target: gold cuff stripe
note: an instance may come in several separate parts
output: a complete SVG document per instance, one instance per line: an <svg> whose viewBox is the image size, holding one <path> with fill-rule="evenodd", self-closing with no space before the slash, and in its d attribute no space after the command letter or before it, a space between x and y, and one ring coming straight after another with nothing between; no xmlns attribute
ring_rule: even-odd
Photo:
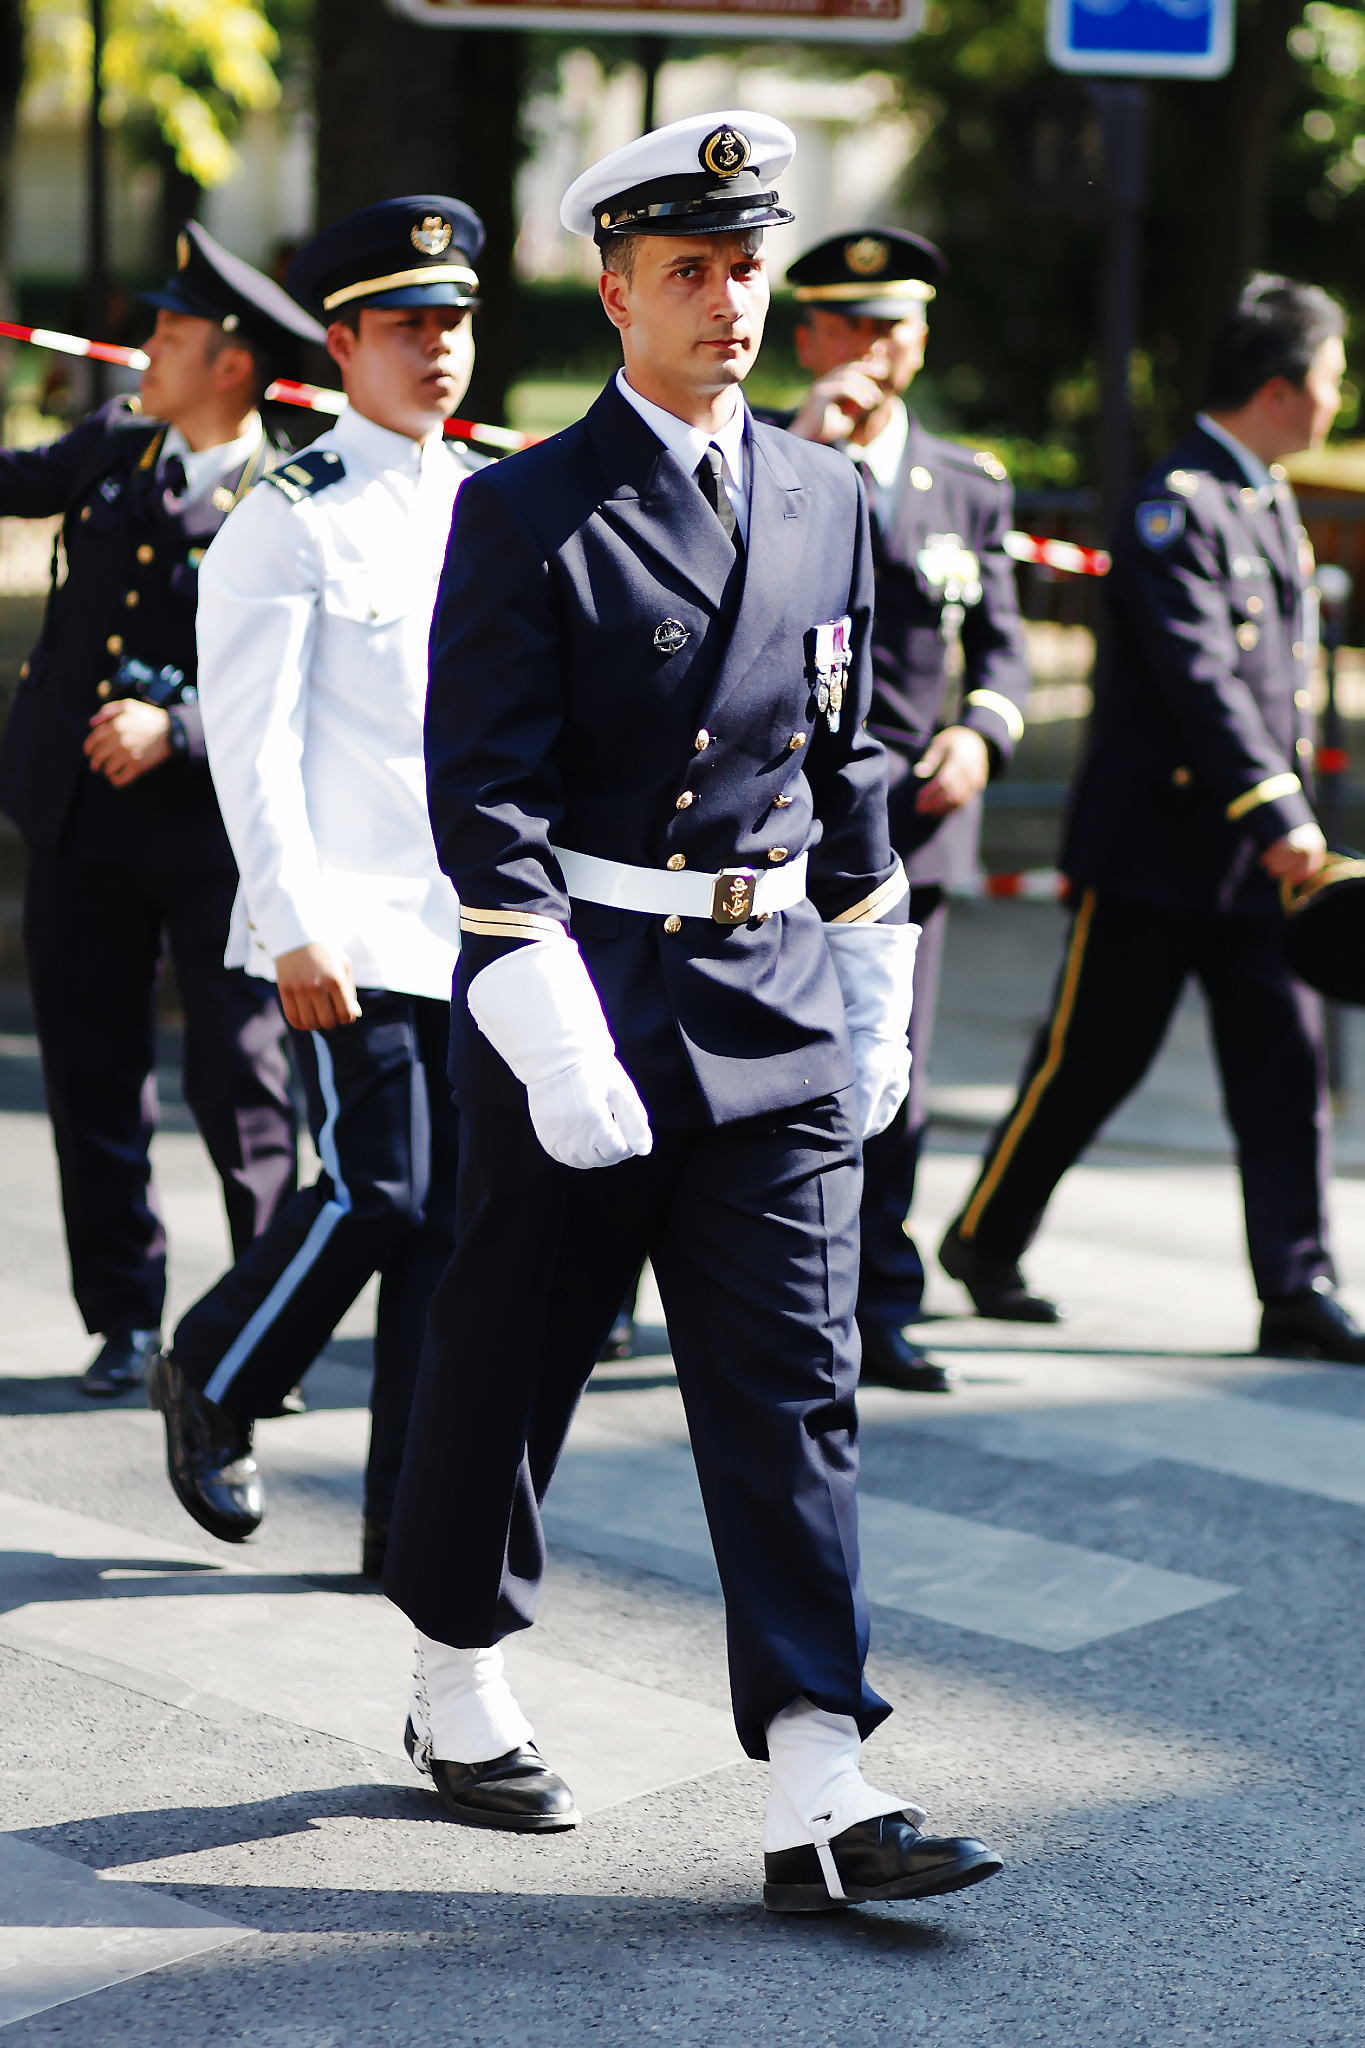
<svg viewBox="0 0 1365 2048"><path fill-rule="evenodd" d="M330 311L363 295L416 285L452 282L467 284L476 290L479 282L476 273L466 267L453 265L430 265L356 283L327 295L323 300L324 310Z"/></svg>
<svg viewBox="0 0 1365 2048"><path fill-rule="evenodd" d="M1061 1065L1096 902L1094 888L1085 890L1072 932L1061 988L1051 1026L1046 1057L1035 1075L973 1194L959 1226L961 1237L969 1242L974 1236L982 1215L1003 1176L1046 1091Z"/></svg>
<svg viewBox="0 0 1365 2048"><path fill-rule="evenodd" d="M478 935L497 937L518 937L532 939L554 939L568 936L565 924L558 919L529 912L480 908L461 904L460 917L461 929Z"/></svg>
<svg viewBox="0 0 1365 2048"><path fill-rule="evenodd" d="M863 899L829 921L835 925L867 921L877 921L904 898L909 892L910 886L902 865L898 861L895 873L885 882Z"/></svg>
<svg viewBox="0 0 1365 2048"><path fill-rule="evenodd" d="M926 304L936 296L936 288L921 280L904 280L888 282L859 284L847 283L797 287L794 293L796 301L802 303L851 303L870 300L917 300Z"/></svg>
<svg viewBox="0 0 1365 2048"><path fill-rule="evenodd" d="M1286 772L1268 778L1246 792L1227 806L1225 814L1229 821L1237 821L1263 805L1301 791L1302 786L1297 774Z"/></svg>
<svg viewBox="0 0 1365 2048"><path fill-rule="evenodd" d="M964 705L977 705L996 714L1001 718L1012 741L1016 742L1024 735L1025 721L1019 709L1011 700L990 689L977 689L968 693L964 700Z"/></svg>

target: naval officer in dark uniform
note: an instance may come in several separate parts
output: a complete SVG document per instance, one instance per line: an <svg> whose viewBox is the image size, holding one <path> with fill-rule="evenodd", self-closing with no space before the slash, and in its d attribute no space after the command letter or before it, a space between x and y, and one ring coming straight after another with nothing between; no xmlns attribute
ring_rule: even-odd
<svg viewBox="0 0 1365 2048"><path fill-rule="evenodd" d="M28 856L23 935L59 1168L74 1294L87 1328L105 1341L80 1384L89 1395L115 1396L140 1383L159 1338L165 1291L166 1238L151 1186L156 990L163 942L174 964L185 1015L183 1089L221 1180L233 1250L241 1252L295 1187L295 1134L281 1016L273 992L222 964L237 875L210 778L196 693L197 563L231 508L281 457L256 408L272 376L291 370L298 343L322 332L281 289L188 222L179 240L177 274L148 300L159 309L140 401L114 400L47 449L0 451L0 514L63 518L64 580L54 545L53 585L41 638L25 668L0 751L0 804L22 831Z"/></svg>
<svg viewBox="0 0 1365 2048"><path fill-rule="evenodd" d="M1317 643L1313 556L1281 460L1322 441L1339 407L1344 361L1342 310L1318 289L1260 276L1224 320L1213 350L1206 406L1188 437L1139 482L1114 532L1090 745L1073 797L1062 857L1075 915L1050 1017L1035 1042L1015 1104L991 1141L979 1180L939 1253L944 1269L963 1281L985 1315L1044 1320L1052 1306L1027 1290L1017 1268L1057 1181L1149 1069L1189 976L1201 981L1241 1171L1248 1246L1262 1311L1260 1350L1365 1364L1365 1337L1334 1293L1326 1214L1329 1134L1320 999L1292 977L1283 957L1281 891L1310 879L1326 856L1312 807L1311 679Z"/></svg>
<svg viewBox="0 0 1365 2048"><path fill-rule="evenodd" d="M911 883L911 920L921 927L910 1028L911 1091L889 1128L865 1144L858 1318L863 1344L862 1379L906 1389L947 1390L949 1376L913 1344L904 1326L919 1317L925 1270L908 1228L918 1158L928 1121L928 1067L947 917L946 887L976 873L981 791L988 779L1004 772L1022 731L1029 676L1013 566L1002 545L1012 522L1012 491L996 457L929 434L904 404L904 394L924 360L929 305L947 270L935 246L909 232L870 227L836 236L805 253L787 271L798 305L796 352L815 380L788 428L799 437L842 447L859 466L869 498L876 586L872 641L873 695L868 727L888 749L891 838Z"/></svg>
<svg viewBox="0 0 1365 2048"><path fill-rule="evenodd" d="M761 229L789 218L772 187L795 145L780 121L739 112L696 117L653 132L582 175L560 217L602 250L602 299L626 360L581 424L469 481L459 501L433 629L425 759L439 857L461 896L462 951L453 1009L452 1057L463 1130L456 1254L433 1300L383 1583L418 1629L408 1743L450 1813L473 1824L537 1831L574 1824L573 1794L542 1760L502 1670L501 1639L532 1624L545 1554L538 1507L628 1276L648 1253L659 1280L727 1607L735 1720L748 1753L771 1759L764 1902L781 1911L954 1890L1001 1867L980 1843L924 1837L921 1810L861 1778L859 1743L889 1711L866 1684L867 1616L857 1553L856 1289L860 1138L886 1124L905 1093L913 943L904 873L887 837L884 751L862 728L871 702L871 561L863 489L842 457L753 422L739 392L760 344L767 304Z"/></svg>

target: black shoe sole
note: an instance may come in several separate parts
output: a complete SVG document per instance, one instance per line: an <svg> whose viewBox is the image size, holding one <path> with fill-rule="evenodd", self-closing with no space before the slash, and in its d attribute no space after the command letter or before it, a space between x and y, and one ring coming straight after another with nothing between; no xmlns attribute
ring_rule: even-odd
<svg viewBox="0 0 1365 2048"><path fill-rule="evenodd" d="M1327 1363L1360 1369L1365 1366L1365 1357L1352 1357L1334 1353L1322 1345L1308 1338L1285 1338L1278 1341L1262 1337L1257 1346L1256 1356L1295 1361Z"/></svg>
<svg viewBox="0 0 1365 2048"><path fill-rule="evenodd" d="M964 1286L979 1317L983 1319L1052 1325L1066 1321L1071 1313L1069 1304L1062 1302L1052 1303L1041 1297L1033 1297L1012 1301L1010 1297L1000 1298L987 1289L978 1289L969 1277L970 1268L960 1241L949 1238L939 1247L938 1262L943 1272Z"/></svg>
<svg viewBox="0 0 1365 2048"><path fill-rule="evenodd" d="M260 1526L264 1517L238 1519L229 1523L215 1516L197 1495L185 1489L177 1475L171 1451L170 1424L160 1393L160 1371L154 1367L147 1378L147 1394L149 1406L163 1415L165 1429L167 1473L173 1492L184 1509L199 1526L218 1540L231 1544L239 1544L248 1540Z"/></svg>
<svg viewBox="0 0 1365 2048"><path fill-rule="evenodd" d="M987 1880L1003 1871L1003 1859L991 1853L958 1860L920 1878L908 1877L876 1889L850 1889L842 1900L831 1897L824 1885L764 1885L763 1904L768 1911L807 1914L840 1911L857 1904L888 1902L948 1895Z"/></svg>
<svg viewBox="0 0 1365 2048"><path fill-rule="evenodd" d="M878 1387L901 1392L948 1394L954 1391L952 1380L946 1372L930 1367L921 1377L896 1379L887 1374L863 1370L860 1374L860 1386Z"/></svg>

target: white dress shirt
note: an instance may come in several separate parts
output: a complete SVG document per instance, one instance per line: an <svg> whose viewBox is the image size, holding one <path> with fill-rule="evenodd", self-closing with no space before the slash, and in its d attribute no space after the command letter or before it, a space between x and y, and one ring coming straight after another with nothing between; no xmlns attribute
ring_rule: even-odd
<svg viewBox="0 0 1365 2048"><path fill-rule="evenodd" d="M714 444L722 454L724 488L734 510L740 534L747 548L749 523L749 482L747 466L747 411L736 388L734 392L734 409L726 424L709 435L643 397L629 385L622 369L616 376L616 388L690 475L694 477L709 445Z"/></svg>
<svg viewBox="0 0 1365 2048"><path fill-rule="evenodd" d="M1259 457L1205 413L1199 411L1196 415L1196 423L1202 430L1226 449L1238 463L1251 487L1262 493L1262 505L1268 505L1274 500L1275 490L1274 481L1268 468Z"/></svg>
<svg viewBox="0 0 1365 2048"><path fill-rule="evenodd" d="M861 446L846 441L847 452L863 471L870 503L883 532L887 531L894 509L896 489L909 438L909 416L903 400L897 397L892 400L891 415L885 428L872 440Z"/></svg>
<svg viewBox="0 0 1365 2048"><path fill-rule="evenodd" d="M178 456L185 469L188 487L181 498L167 493L168 507L181 513L190 532L198 534L207 524L216 527L221 521L221 508L213 507L206 520L196 521L194 512L229 475L243 468L259 447L264 431L259 414L253 411L243 434L235 440L198 451L191 450L178 427L170 426L162 444L158 464L159 476L171 456Z"/></svg>
<svg viewBox="0 0 1365 2048"><path fill-rule="evenodd" d="M213 780L241 877L224 961L271 980L276 957L313 940L330 943L351 958L357 984L447 1000L458 947L458 904L452 885L439 869L427 810L423 749L429 630L462 466L437 433L421 446L349 410L307 452L335 451L345 464L344 479L294 503L269 482L257 485L229 517L205 555L199 576L199 695Z"/></svg>

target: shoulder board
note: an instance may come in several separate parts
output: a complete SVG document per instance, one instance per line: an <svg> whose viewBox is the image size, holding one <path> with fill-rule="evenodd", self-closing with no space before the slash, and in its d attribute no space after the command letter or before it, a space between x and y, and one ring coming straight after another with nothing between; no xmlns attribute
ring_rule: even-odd
<svg viewBox="0 0 1365 2048"><path fill-rule="evenodd" d="M1198 473L1181 469L1175 469L1168 473L1165 479L1166 487L1186 499L1192 499L1197 495L1201 480Z"/></svg>
<svg viewBox="0 0 1365 2048"><path fill-rule="evenodd" d="M343 479L346 473L342 457L333 451L305 451L260 479L278 489L293 503L300 503Z"/></svg>

